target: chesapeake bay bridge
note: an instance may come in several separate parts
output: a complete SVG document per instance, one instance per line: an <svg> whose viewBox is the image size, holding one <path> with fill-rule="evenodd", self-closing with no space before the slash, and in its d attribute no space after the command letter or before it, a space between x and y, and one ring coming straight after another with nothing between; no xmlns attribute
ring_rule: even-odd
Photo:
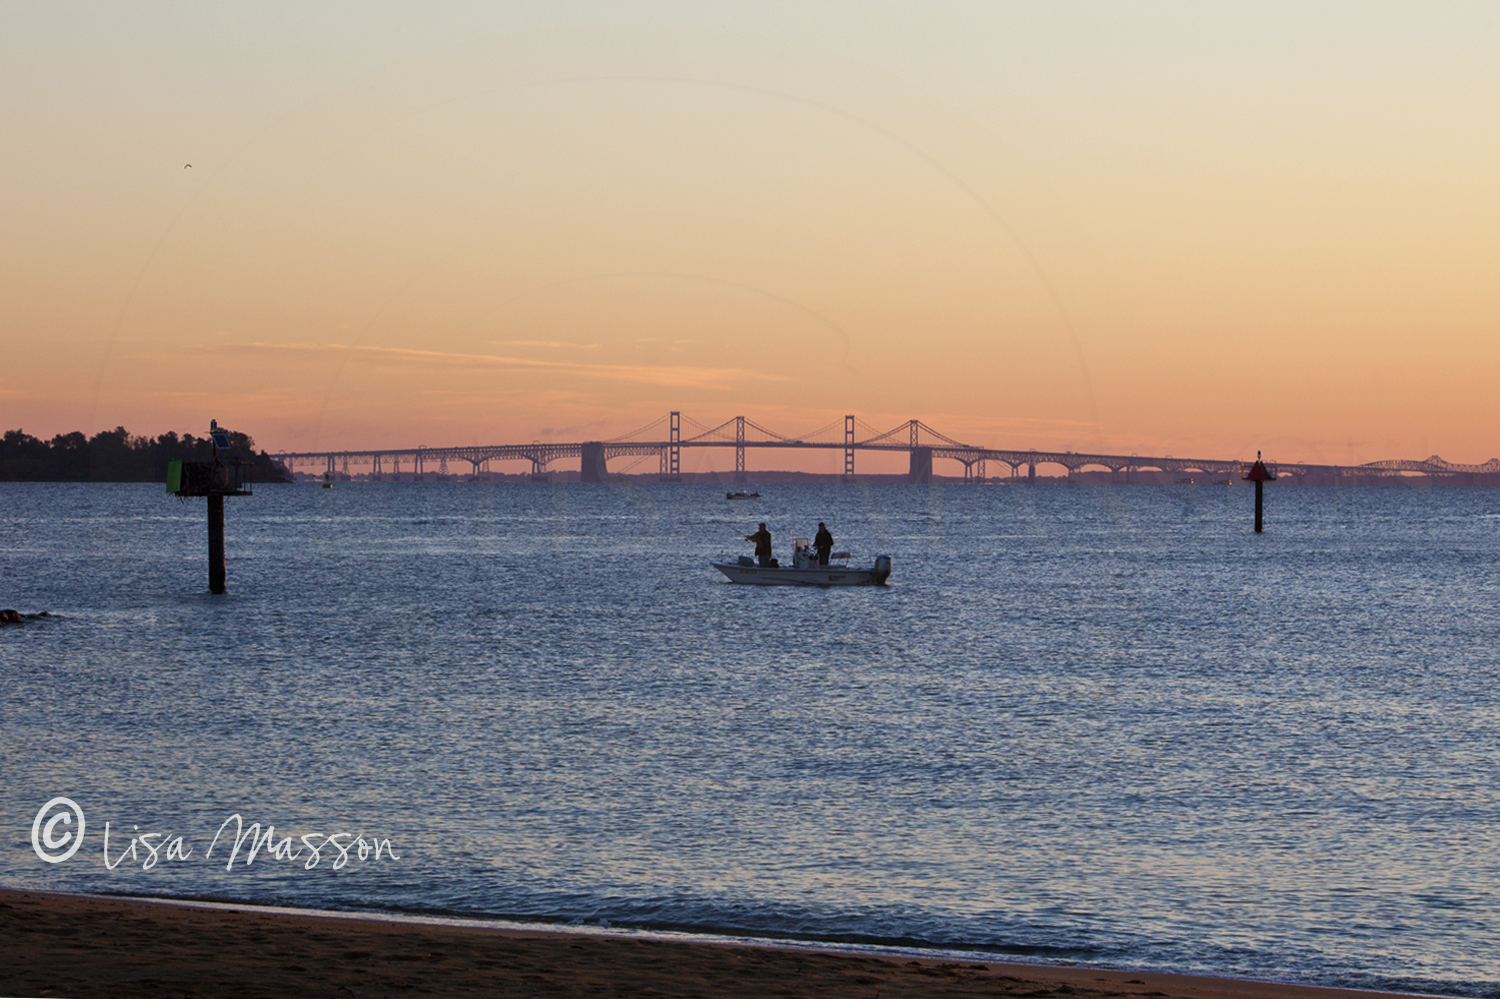
<svg viewBox="0 0 1500 999"><path fill-rule="evenodd" d="M857 452L908 452L907 482L932 482L935 459L960 462L965 482L985 482L987 465L1007 466L1013 480L1025 468L1027 481L1035 481L1038 465L1062 466L1070 474L1091 467L1109 470L1113 481L1129 481L1132 473L1146 469L1178 474L1199 473L1211 481L1236 481L1247 464L1241 459L1205 459L990 448L960 443L914 418L882 432L851 414L797 438L778 433L740 415L713 426L701 424L674 411L626 435L608 440L567 443L545 442L372 450L285 452L272 456L292 471L302 464L332 477L360 473L375 479L450 473L450 466L471 465L474 476L490 470L491 462L529 462L533 479L545 480L553 463L577 460L582 482L606 481L611 459L635 459L615 473L628 473L654 458L662 481L680 481L682 450L692 448L734 448L736 482L746 479L746 452L755 449L843 451L843 477L854 480ZM1452 464L1436 456L1421 460L1398 459L1346 466L1266 461L1277 476L1396 476L1413 473L1440 476L1500 475L1500 458L1481 465Z"/></svg>

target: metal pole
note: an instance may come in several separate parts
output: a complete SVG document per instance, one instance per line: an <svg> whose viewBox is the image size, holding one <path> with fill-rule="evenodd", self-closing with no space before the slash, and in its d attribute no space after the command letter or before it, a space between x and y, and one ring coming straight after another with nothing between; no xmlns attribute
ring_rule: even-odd
<svg viewBox="0 0 1500 999"><path fill-rule="evenodd" d="M209 581L209 586L211 594L224 594L226 585L224 530L224 496L215 494L207 495L208 509Z"/></svg>
<svg viewBox="0 0 1500 999"><path fill-rule="evenodd" d="M1263 533L1263 482L1258 480L1254 482L1255 490L1254 533Z"/></svg>

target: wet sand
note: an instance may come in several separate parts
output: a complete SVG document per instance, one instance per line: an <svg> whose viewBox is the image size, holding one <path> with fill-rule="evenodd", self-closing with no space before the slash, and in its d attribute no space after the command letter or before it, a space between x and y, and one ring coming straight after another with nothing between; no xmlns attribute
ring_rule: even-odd
<svg viewBox="0 0 1500 999"><path fill-rule="evenodd" d="M129 997L227 996L264 997L492 996L817 997L1057 996L1072 999L1151 997L1155 999L1372 999L1380 993L1086 968L926 960L893 956L860 956L778 947L458 926L189 906L166 903L0 889L0 996Z"/></svg>

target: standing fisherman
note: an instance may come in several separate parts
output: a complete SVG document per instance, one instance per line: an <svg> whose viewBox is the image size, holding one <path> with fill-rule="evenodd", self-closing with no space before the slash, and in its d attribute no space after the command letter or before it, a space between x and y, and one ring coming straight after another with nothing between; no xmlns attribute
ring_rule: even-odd
<svg viewBox="0 0 1500 999"><path fill-rule="evenodd" d="M830 555L833 544L833 538L823 522L819 522L813 544L818 556L818 562L820 566L828 566Z"/></svg>
<svg viewBox="0 0 1500 999"><path fill-rule="evenodd" d="M754 534L745 536L745 540L755 543L755 554L760 568L769 568L772 556L772 539L765 523L761 521L758 531Z"/></svg>

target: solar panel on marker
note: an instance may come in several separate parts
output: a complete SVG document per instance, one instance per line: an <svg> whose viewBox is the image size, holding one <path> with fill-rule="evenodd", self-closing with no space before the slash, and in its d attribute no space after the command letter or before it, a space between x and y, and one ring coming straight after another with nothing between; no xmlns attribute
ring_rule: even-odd
<svg viewBox="0 0 1500 999"><path fill-rule="evenodd" d="M231 445L227 433L223 431L214 431L212 435L214 446L216 450L226 451L231 449Z"/></svg>

